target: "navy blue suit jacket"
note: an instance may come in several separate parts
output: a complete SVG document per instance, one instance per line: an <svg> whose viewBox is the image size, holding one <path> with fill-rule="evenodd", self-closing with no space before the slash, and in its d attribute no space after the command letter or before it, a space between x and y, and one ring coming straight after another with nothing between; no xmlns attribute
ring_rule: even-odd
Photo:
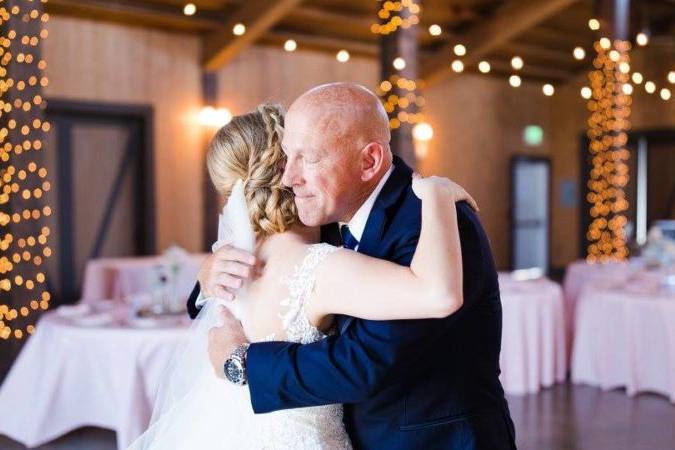
<svg viewBox="0 0 675 450"><path fill-rule="evenodd" d="M339 333L318 342L306 345L284 342L252 343L247 356L247 370L252 403L255 412L262 413L283 409L338 403L344 403L344 423L356 449L515 449L514 429L498 376L501 338L501 307L497 277L487 237L472 209L464 202L457 205L464 274L464 306L452 316L442 319L374 321L342 316L337 319ZM421 203L411 190L411 170L398 158L394 158L395 169L377 199L367 222L358 252L404 265L410 265L419 238L421 223ZM322 239L337 244L337 225L322 227ZM190 315L196 315L194 292L188 304Z"/></svg>

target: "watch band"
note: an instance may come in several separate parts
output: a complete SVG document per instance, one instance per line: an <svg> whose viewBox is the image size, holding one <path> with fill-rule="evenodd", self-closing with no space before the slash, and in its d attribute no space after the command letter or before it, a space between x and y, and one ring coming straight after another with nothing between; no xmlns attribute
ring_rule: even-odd
<svg viewBox="0 0 675 450"><path fill-rule="evenodd" d="M239 358L241 362L245 365L247 353L248 348L250 347L250 343L244 343L239 346L233 351L232 356L233 357Z"/></svg>

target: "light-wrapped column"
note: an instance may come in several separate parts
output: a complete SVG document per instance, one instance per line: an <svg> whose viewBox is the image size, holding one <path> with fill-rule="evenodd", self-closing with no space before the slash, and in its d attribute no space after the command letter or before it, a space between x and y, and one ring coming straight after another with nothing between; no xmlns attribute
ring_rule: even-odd
<svg viewBox="0 0 675 450"><path fill-rule="evenodd" d="M49 18L43 11L45 0L0 0L0 113L0 339L20 339L33 332L38 313L48 308L51 297L46 285L45 258L52 255L48 244L50 229L45 224L46 219L52 212L46 201L50 186L43 151L44 136L51 126L44 119L44 101L41 89L47 85L47 78L42 75L47 63L41 57L40 44L47 36L46 24Z"/></svg>
<svg viewBox="0 0 675 450"><path fill-rule="evenodd" d="M630 115L632 87L629 83L630 61L630 42L617 40L613 43L607 38L601 38L594 46L597 53L593 63L595 68L589 75L593 97L588 101L589 117L587 134L590 141L589 149L592 157L592 167L588 183L589 192L586 198L591 206L589 211L591 220L587 233L589 244L587 250L587 261L592 262L606 262L626 259L628 255L624 226L628 223L625 215L628 205L624 190L629 178L627 161L631 155L626 147L628 139L627 132L630 128Z"/></svg>

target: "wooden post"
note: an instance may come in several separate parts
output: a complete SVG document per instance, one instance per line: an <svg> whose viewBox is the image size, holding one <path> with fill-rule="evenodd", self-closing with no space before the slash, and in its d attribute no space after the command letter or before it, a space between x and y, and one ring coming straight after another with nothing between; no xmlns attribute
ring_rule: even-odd
<svg viewBox="0 0 675 450"><path fill-rule="evenodd" d="M212 183L206 167L206 151L204 151L202 161L204 178L203 185L203 249L210 253L212 244L216 241L218 229L218 218L220 202L219 196ZM217 98L217 72L207 71L202 72L202 98L204 106L216 106ZM212 129L205 129L203 133L203 147L205 150L213 135Z"/></svg>
<svg viewBox="0 0 675 450"><path fill-rule="evenodd" d="M395 32L380 36L380 68L381 80L392 80L399 76L417 83L418 77L418 28L415 23L407 28L399 27ZM412 168L416 168L416 161L412 136L412 124L406 121L400 121L400 126L392 128L392 135L391 146L392 152L402 158ZM396 82L392 82L392 89L383 95L386 99L389 95L395 95L399 98L405 97L410 91L397 85ZM397 58L402 58L405 63L405 68L398 70L393 66L393 61ZM413 15L408 8L403 8L399 14L402 19L408 19ZM398 119L397 114L403 109L397 106L389 115L390 119ZM405 108L406 112L417 113L417 108L414 102L410 102L410 106ZM389 20L383 19L383 23Z"/></svg>
<svg viewBox="0 0 675 450"><path fill-rule="evenodd" d="M630 0L599 0L596 5L601 24L600 38L595 44L594 68L589 77L592 93L588 103L589 115L587 135L590 141L588 158L592 165L587 185L589 191L586 197L590 205L588 212L590 219L586 237L588 242L586 259L590 262L607 262L625 259L629 255L626 243L625 227L628 221L626 214L628 207L625 190L630 176L626 161L629 157L627 132L630 128L631 92L629 81L630 45L628 40Z"/></svg>
<svg viewBox="0 0 675 450"><path fill-rule="evenodd" d="M53 180L53 174L46 172L44 136L50 125L44 121L44 103L42 89L48 83L42 72L46 64L42 59L40 41L45 38L44 27L49 17L43 13L43 3L24 0L6 0L0 4L0 83L1 89L0 118L0 267L0 345L3 356L0 360L0 378L4 377L6 370L28 335L33 333L35 324L41 312L50 306L49 280L45 260L52 255L51 242L56 231L47 228L52 211L49 180Z"/></svg>
<svg viewBox="0 0 675 450"><path fill-rule="evenodd" d="M628 40L629 36L630 22L630 0L596 0L596 8L602 24L602 28L608 32L606 36L612 39Z"/></svg>

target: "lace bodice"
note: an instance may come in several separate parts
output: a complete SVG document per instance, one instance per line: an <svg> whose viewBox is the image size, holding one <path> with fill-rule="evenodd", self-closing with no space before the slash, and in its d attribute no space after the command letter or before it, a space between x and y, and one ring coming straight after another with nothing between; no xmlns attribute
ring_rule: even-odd
<svg viewBox="0 0 675 450"><path fill-rule="evenodd" d="M282 280L288 288L289 296L281 301L282 307L287 308L285 312L281 314L284 330L288 341L306 344L316 341L325 337L323 333L310 323L306 313L305 306L314 288L315 282L315 273L317 268L327 255L339 249L329 244L317 244L309 247L301 264L295 267L293 275Z"/></svg>
<svg viewBox="0 0 675 450"><path fill-rule="evenodd" d="M343 412L341 404L284 410L256 416L268 425L259 428L266 431L261 433L260 448L269 449L330 450L352 450L351 444L342 422ZM322 339L327 336L311 324L306 314L305 307L314 289L316 271L321 262L331 253L339 249L328 244L316 244L309 247L301 263L295 267L293 274L282 280L288 288L288 296L280 302L285 311L280 314L287 341L308 344Z"/></svg>

